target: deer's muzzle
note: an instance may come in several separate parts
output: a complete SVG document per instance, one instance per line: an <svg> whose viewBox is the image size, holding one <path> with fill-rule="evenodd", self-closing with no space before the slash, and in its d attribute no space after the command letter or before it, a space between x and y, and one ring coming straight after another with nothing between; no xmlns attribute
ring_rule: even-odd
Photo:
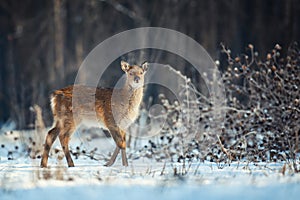
<svg viewBox="0 0 300 200"><path fill-rule="evenodd" d="M141 77L135 76L134 78L134 82L137 83L139 82L140 78Z"/></svg>

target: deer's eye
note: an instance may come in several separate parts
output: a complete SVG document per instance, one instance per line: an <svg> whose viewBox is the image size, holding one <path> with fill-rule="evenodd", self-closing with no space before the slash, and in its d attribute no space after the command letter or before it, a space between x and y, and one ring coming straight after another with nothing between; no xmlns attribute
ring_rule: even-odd
<svg viewBox="0 0 300 200"><path fill-rule="evenodd" d="M140 72L140 75L144 74L142 73L144 72Z"/></svg>
<svg viewBox="0 0 300 200"><path fill-rule="evenodd" d="M131 72L128 74L131 76L134 74Z"/></svg>

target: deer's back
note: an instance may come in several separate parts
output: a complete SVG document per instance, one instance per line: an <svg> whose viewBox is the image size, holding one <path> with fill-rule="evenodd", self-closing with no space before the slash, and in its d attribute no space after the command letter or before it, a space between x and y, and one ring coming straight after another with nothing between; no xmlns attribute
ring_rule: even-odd
<svg viewBox="0 0 300 200"><path fill-rule="evenodd" d="M77 85L73 86L73 85L54 91L51 96L51 106L54 117L54 120L65 121L69 121L69 123L74 123L73 115L75 114L76 116L77 123L94 124L96 123L104 128L111 126L118 126L125 129L138 117L138 109L142 96L142 91L134 96L129 95L121 89L99 88ZM96 112L97 122L94 121ZM76 90L76 94L72 92Z"/></svg>

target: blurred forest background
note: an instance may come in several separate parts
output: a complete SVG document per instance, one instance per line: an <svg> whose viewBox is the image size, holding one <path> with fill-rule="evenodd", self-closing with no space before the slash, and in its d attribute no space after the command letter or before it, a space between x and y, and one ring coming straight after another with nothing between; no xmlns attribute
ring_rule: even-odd
<svg viewBox="0 0 300 200"><path fill-rule="evenodd" d="M17 128L27 128L34 122L34 115L29 109L31 105L38 104L43 108L43 113L46 124L51 125L49 101L48 96L53 90L73 83L78 69L86 55L96 46L103 41L113 35L129 29L147 26L170 28L186 34L194 39L202 45L214 59L220 59L220 43L222 42L232 50L233 55L242 54L248 44L252 43L262 57L278 43L285 49L293 42L299 40L300 32L300 1L296 0L196 0L133 0L48 0L44 1L36 0L0 0L0 125L10 120L16 122ZM168 63L163 57L152 56L150 61L158 61ZM179 70L185 73L188 66L184 63L176 66Z"/></svg>

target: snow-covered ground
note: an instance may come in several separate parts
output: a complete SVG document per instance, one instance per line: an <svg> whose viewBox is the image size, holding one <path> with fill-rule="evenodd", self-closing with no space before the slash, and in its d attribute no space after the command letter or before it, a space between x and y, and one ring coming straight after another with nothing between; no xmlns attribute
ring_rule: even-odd
<svg viewBox="0 0 300 200"><path fill-rule="evenodd" d="M78 159L74 159L75 168L67 168L65 159L59 161L53 157L49 159L49 169L41 169L39 166L40 159L31 159L24 156L15 156L13 160L8 160L7 155L7 149L15 147L16 139L4 141L6 137L1 137L1 143L5 142L5 147L0 150L0 200L13 199L23 199L27 200L42 199L119 199L238 199L299 199L300 193L300 175L292 172L287 163L284 168L284 163L234 163L223 165L207 162L197 162L184 165L180 164L156 162L147 158L129 159L129 167L122 167L120 157L113 167L103 167L104 161L97 161L82 156ZM185 175L180 174L185 171Z"/></svg>

